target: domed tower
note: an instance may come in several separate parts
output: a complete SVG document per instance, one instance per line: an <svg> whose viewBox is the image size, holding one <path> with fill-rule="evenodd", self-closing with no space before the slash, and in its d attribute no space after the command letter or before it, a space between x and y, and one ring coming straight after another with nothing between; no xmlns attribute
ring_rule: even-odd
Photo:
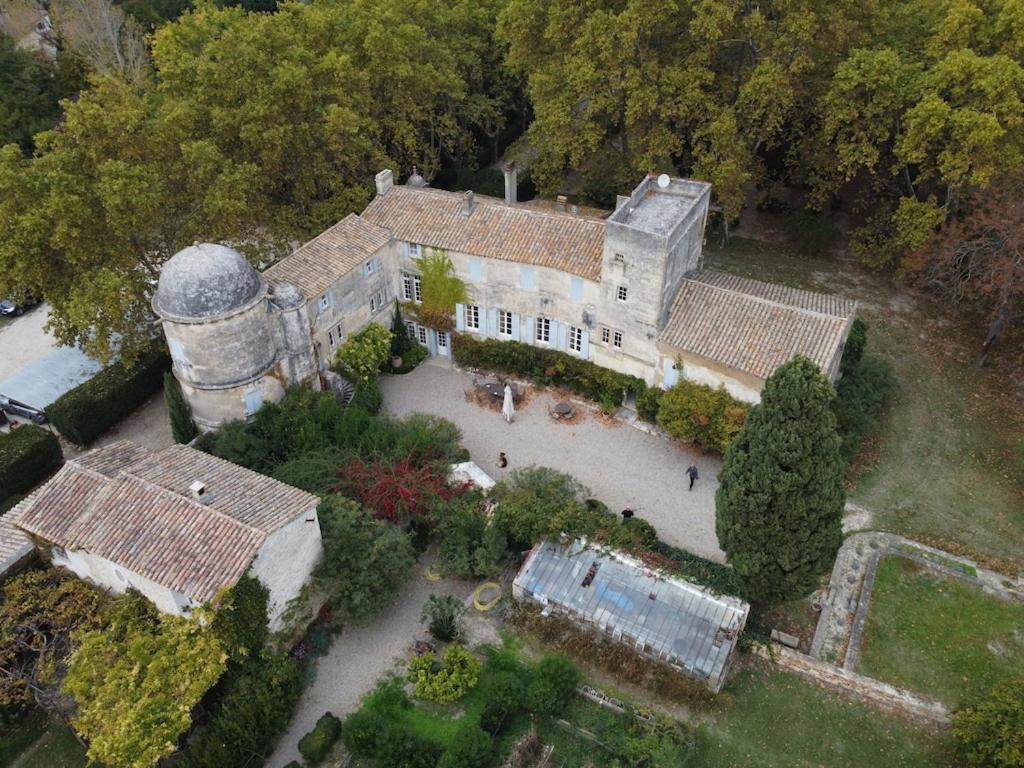
<svg viewBox="0 0 1024 768"><path fill-rule="evenodd" d="M300 353L297 349L281 353L279 346L283 338L281 311L269 302L267 282L237 250L218 244L203 243L184 248L162 266L153 306L162 323L173 363L173 371L191 408L194 421L200 430L207 431L233 420L245 419L255 413L263 403L280 401L291 382L280 360ZM292 301L287 301L290 316L297 313ZM312 357L311 343L306 355Z"/></svg>

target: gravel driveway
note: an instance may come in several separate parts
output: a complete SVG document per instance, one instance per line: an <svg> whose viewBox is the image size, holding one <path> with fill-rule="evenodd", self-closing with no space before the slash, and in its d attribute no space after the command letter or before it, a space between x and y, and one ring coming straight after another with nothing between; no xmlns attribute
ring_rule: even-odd
<svg viewBox="0 0 1024 768"><path fill-rule="evenodd" d="M574 476L614 511L628 507L653 524L664 541L719 562L725 562L714 531L714 496L721 459L705 456L621 422L612 425L588 411L577 424L558 423L548 415L555 402L548 393L534 391L511 425L505 423L500 414L466 401L465 391L472 387L472 376L430 361L406 375L385 376L380 379L385 408L398 416L420 411L445 417L461 427L464 444L475 462L497 480L515 468L533 464L551 467ZM700 478L690 492L685 471L692 462L698 466ZM510 465L504 470L497 468L496 461L500 451L506 452Z"/></svg>
<svg viewBox="0 0 1024 768"><path fill-rule="evenodd" d="M426 560L421 558L410 581L405 584L394 602L368 624L345 627L325 656L316 661L316 679L303 693L287 731L281 736L276 749L266 763L266 768L281 768L292 760L300 760L297 744L300 738L313 728L318 718L328 710L341 718L358 708L359 699L372 689L380 678L401 663L416 638L428 638L427 634L420 622L422 607L430 594L451 594L465 600L475 586L471 583L448 580L430 583L423 575Z"/></svg>
<svg viewBox="0 0 1024 768"><path fill-rule="evenodd" d="M57 340L43 328L48 318L48 305L43 304L36 307L19 317L12 319L0 326L0 380L6 379L24 367L45 357L58 347Z"/></svg>

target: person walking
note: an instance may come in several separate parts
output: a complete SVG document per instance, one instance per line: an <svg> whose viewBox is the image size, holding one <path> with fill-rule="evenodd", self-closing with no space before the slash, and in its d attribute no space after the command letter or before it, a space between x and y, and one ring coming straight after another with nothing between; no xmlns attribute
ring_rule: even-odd
<svg viewBox="0 0 1024 768"><path fill-rule="evenodd" d="M689 478L689 486L688 490L692 491L695 482L699 476L698 470L695 464L692 464L687 468L686 473Z"/></svg>

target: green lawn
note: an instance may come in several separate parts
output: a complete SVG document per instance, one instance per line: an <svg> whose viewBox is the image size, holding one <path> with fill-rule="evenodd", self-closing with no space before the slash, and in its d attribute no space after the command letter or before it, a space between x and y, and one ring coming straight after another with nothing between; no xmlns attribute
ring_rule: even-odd
<svg viewBox="0 0 1024 768"><path fill-rule="evenodd" d="M56 720L47 720L46 715L36 709L17 724L0 728L0 765L16 768L83 768L86 764L85 750L67 726Z"/></svg>
<svg viewBox="0 0 1024 768"><path fill-rule="evenodd" d="M709 248L706 265L736 274L807 288L841 293L859 301L859 314L871 323L867 353L890 361L900 388L866 454L868 470L859 473L849 497L875 513L874 527L928 540L975 555L1024 561L1024 481L1019 464L1024 417L1006 390L1006 373L997 367L976 367L977 338L968 338L931 302L893 284L889 276L873 274L848 261L798 256L784 245L734 238L726 248Z"/></svg>
<svg viewBox="0 0 1024 768"><path fill-rule="evenodd" d="M902 557L884 557L879 564L862 650L860 672L935 698L953 706L975 692L984 690L998 679L1024 668L1024 605L1005 601L989 596L962 580L938 574Z"/></svg>
<svg viewBox="0 0 1024 768"><path fill-rule="evenodd" d="M943 737L916 728L898 718L824 690L788 673L759 668L742 671L719 698L720 708L700 730L700 750L694 765L704 768L791 768L827 766L831 768L901 768L937 768L948 764Z"/></svg>

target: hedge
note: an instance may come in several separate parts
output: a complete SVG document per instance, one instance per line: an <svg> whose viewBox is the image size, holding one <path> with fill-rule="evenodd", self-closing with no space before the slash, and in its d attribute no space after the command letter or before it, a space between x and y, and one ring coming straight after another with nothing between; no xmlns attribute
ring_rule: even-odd
<svg viewBox="0 0 1024 768"><path fill-rule="evenodd" d="M102 370L94 377L66 393L45 410L50 421L65 438L77 445L86 446L141 405L163 385L163 374L170 368L170 360L163 348L153 348L128 369L121 363L116 363Z"/></svg>
<svg viewBox="0 0 1024 768"><path fill-rule="evenodd" d="M460 365L525 377L540 385L564 386L577 394L606 406L612 407L621 405L627 390L640 392L647 388L643 380L605 368L563 352L513 341L501 341L493 339L477 340L466 334L456 334L453 338L453 352L455 361Z"/></svg>
<svg viewBox="0 0 1024 768"><path fill-rule="evenodd" d="M723 388L715 388L681 379L670 389L665 391L660 397L657 410L657 423L672 436L687 443L694 443L705 449L724 454L744 423L750 406L734 398Z"/></svg>
<svg viewBox="0 0 1024 768"><path fill-rule="evenodd" d="M61 449L57 438L49 431L36 425L23 425L0 437L0 502L14 496L26 493L44 480L61 466L63 461Z"/></svg>
<svg viewBox="0 0 1024 768"><path fill-rule="evenodd" d="M737 596L741 594L739 581L733 569L729 566L714 562L684 550L669 545L659 540L650 544L644 549L654 557L644 557L644 553L635 551L634 553L650 563L658 565L667 571L671 572L720 594Z"/></svg>
<svg viewBox="0 0 1024 768"><path fill-rule="evenodd" d="M331 713L327 711L317 722L313 729L302 737L297 745L300 753L310 764L315 765L322 761L341 733L341 721Z"/></svg>

